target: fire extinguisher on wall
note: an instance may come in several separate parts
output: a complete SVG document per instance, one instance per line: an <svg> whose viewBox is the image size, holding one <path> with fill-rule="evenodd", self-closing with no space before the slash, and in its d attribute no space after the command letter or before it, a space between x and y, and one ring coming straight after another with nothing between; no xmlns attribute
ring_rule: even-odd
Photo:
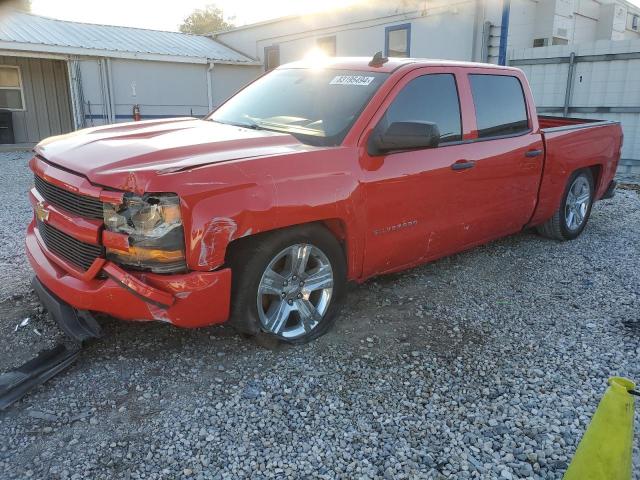
<svg viewBox="0 0 640 480"><path fill-rule="evenodd" d="M136 105L133 105L133 117L134 121L140 121L141 119L140 108L138 104L134 104Z"/></svg>

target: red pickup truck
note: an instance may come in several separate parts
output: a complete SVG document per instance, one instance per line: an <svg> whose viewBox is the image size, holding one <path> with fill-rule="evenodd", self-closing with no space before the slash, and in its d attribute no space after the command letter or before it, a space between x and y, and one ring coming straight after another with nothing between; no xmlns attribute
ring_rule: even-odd
<svg viewBox="0 0 640 480"><path fill-rule="evenodd" d="M36 274L33 287L64 330L80 340L96 335L98 327L91 313L100 312L125 320L158 320L182 327L199 327L228 321L239 330L252 335L262 331L294 344L308 341L327 331L336 315L348 280L362 282L373 276L405 269L532 227L555 240L574 240L585 227L594 201L614 195L614 177L622 146L622 132L617 122L538 116L527 81L521 70L482 64L411 59L387 59L376 56L284 65L253 82L204 119L176 118L102 126L48 139L39 144L30 163L36 182L29 194L35 214L26 234L27 255Z"/></svg>

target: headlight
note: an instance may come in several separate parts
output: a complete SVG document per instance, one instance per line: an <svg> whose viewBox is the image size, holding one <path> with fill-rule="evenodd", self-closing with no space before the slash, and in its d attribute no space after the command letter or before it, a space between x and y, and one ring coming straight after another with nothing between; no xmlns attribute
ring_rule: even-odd
<svg viewBox="0 0 640 480"><path fill-rule="evenodd" d="M111 248L107 248L107 258L119 264L158 273L166 273L186 270L184 236L180 210L179 196L173 194L146 194L142 196L125 196L123 204L118 206L104 203L104 222L107 230L128 235L129 241L129 251L123 251Z"/></svg>

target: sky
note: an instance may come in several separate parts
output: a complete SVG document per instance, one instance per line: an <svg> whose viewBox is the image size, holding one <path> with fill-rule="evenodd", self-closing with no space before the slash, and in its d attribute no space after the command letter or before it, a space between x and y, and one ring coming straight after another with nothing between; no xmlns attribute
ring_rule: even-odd
<svg viewBox="0 0 640 480"><path fill-rule="evenodd" d="M107 24L176 31L184 18L196 9L214 3L223 10L226 19L236 26L289 15L306 13L343 6L356 1L354 0L216 0L50 0L32 0L32 13L72 21Z"/></svg>
<svg viewBox="0 0 640 480"><path fill-rule="evenodd" d="M32 0L32 12L38 14L66 20L128 26L164 30L177 31L183 19L196 9L214 3L223 10L225 18L231 23L239 25L290 15L308 13L320 10L326 10L366 0L195 0ZM635 4L640 6L640 0L630 0Z"/></svg>

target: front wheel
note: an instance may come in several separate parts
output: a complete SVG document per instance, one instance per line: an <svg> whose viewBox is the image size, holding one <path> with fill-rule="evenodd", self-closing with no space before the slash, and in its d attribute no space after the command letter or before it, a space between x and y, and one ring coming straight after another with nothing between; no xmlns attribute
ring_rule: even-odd
<svg viewBox="0 0 640 480"><path fill-rule="evenodd" d="M585 169L576 172L571 176L568 183L560 206L552 218L536 228L541 235L558 240L571 240L577 238L585 228L589 218L595 193L593 175L589 169Z"/></svg>
<svg viewBox="0 0 640 480"><path fill-rule="evenodd" d="M232 313L231 324L243 333L253 334L264 332L286 342L300 344L313 340L328 331L337 313L346 284L346 266L341 246L329 231L321 225L312 224L264 234L251 239L232 252L230 261L233 279L232 294Z"/></svg>

